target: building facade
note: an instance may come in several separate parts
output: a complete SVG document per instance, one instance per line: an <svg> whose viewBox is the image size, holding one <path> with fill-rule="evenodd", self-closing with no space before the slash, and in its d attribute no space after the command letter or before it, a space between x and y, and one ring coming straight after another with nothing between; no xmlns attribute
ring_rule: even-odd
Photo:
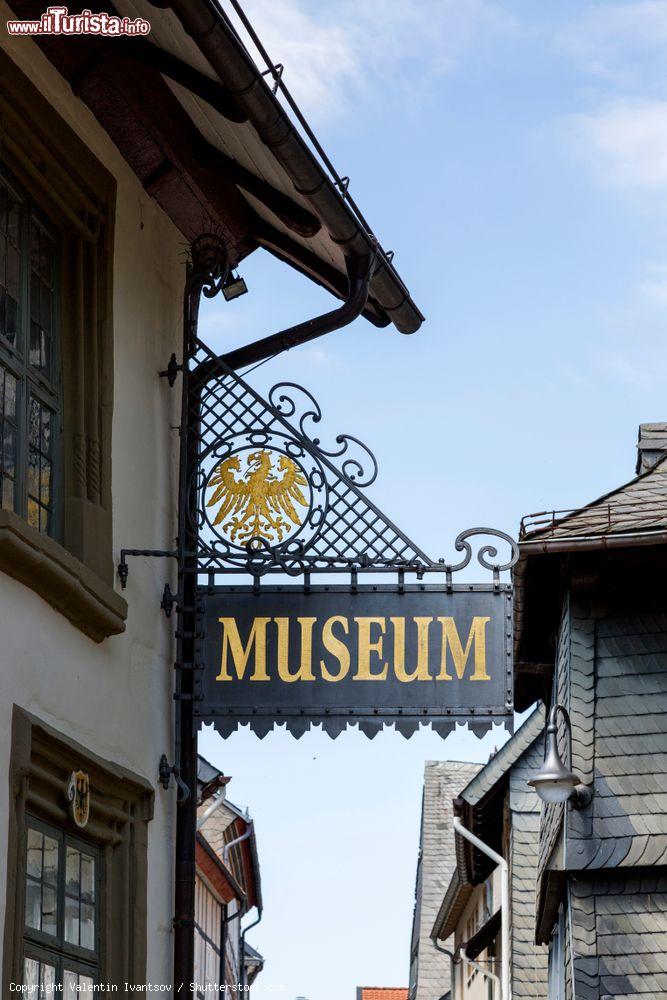
<svg viewBox="0 0 667 1000"><path fill-rule="evenodd" d="M667 625L664 596L667 532L667 424L641 426L635 479L579 510L536 516L523 522L521 557L516 569L516 699L519 710L540 696L548 707L559 704L570 714L570 735L562 712L558 716L559 756L593 794L588 804L544 804L541 816L536 888L535 940L549 949L548 1000L664 997L667 992Z"/></svg>
<svg viewBox="0 0 667 1000"><path fill-rule="evenodd" d="M195 971L196 995L203 998L211 995L215 990L237 992L253 983L263 968L264 959L246 940L246 932L260 922L263 910L260 872L254 823L248 813L244 813L228 799L226 787L230 779L199 756L199 785L196 861ZM249 913L251 917L242 929L242 921Z"/></svg>
<svg viewBox="0 0 667 1000"><path fill-rule="evenodd" d="M174 762L174 623L159 611L165 582L176 592L173 560L136 558L124 591L116 571L123 548L172 552L178 531L178 436L181 397L160 374L183 350L183 303L189 247L203 234L213 233L227 254L220 286L246 256L261 247L343 299L375 241L320 159L295 128L235 29L219 9L197 0L162 7L120 0L118 14L150 23L150 37L45 34L0 36L0 632L0 930L3 940L0 993L9 997L11 985L80 987L171 982L173 974L176 795L173 778L167 790L157 782L160 757ZM377 324L413 332L422 319L388 258L381 253L358 311ZM40 19L45 5L31 0L0 5L1 20Z"/></svg>
<svg viewBox="0 0 667 1000"><path fill-rule="evenodd" d="M456 865L452 825L454 800L479 770L479 765L459 762L426 761L425 767L420 835L420 848L417 869L411 945L409 991L410 1000L439 1000L449 988L450 964L448 956L436 950L431 939L431 933L443 896Z"/></svg>
<svg viewBox="0 0 667 1000"><path fill-rule="evenodd" d="M509 959L511 996L516 1000L545 997L547 978L547 956L545 948L534 943L534 896L539 842L540 804L536 792L527 785L528 778L536 771L542 759L544 712L540 705L508 741L463 789L454 804L455 813L472 833L509 863L509 912L505 916L502 911L501 870L495 862L452 830L450 834L455 848L456 866L432 927L433 943L449 942L451 978L449 1000L501 1000L500 982L502 962ZM505 917L509 926L509 956L503 955L502 922Z"/></svg>

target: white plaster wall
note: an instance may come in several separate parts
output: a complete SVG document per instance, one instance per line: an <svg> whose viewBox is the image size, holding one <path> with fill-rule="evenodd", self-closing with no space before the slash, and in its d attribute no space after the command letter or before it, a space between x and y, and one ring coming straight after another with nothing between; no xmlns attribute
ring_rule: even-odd
<svg viewBox="0 0 667 1000"><path fill-rule="evenodd" d="M113 521L115 562L122 547L172 548L176 531L176 469L178 434L169 427L177 423L179 393L156 376L174 350L180 355L181 303L184 275L184 238L145 192L106 133L31 41L7 38L3 30L0 44L118 180L114 272L114 314ZM0 573L0 845L6 844L12 704L19 704L102 757L119 763L155 782L160 753L172 754L172 631L159 608L160 594L167 578L176 589L172 561L132 559L126 593L129 609L126 633L96 645L29 589ZM156 787L154 819L149 827L148 908L148 981L169 982L171 978L171 937L174 822L174 793ZM0 911L4 911L6 888L4 848L0 852ZM8 17L8 9L0 2L0 21ZM4 930L4 912L0 912L0 941Z"/></svg>

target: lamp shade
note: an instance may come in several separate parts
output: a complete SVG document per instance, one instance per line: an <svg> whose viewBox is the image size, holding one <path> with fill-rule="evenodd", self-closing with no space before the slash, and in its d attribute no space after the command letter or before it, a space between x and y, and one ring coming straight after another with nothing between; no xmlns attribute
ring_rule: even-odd
<svg viewBox="0 0 667 1000"><path fill-rule="evenodd" d="M558 751L555 725L548 725L547 730L545 759L543 765L527 783L534 788L543 802L555 804L567 802L572 796L575 789L580 783L580 779L565 767Z"/></svg>

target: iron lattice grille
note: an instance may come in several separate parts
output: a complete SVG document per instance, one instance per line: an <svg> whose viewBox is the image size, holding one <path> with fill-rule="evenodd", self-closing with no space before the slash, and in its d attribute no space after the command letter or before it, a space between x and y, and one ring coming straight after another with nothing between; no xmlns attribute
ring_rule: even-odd
<svg viewBox="0 0 667 1000"><path fill-rule="evenodd" d="M187 486L196 502L190 505L191 529L199 534L198 566L201 573L217 574L247 571L256 577L269 573L306 574L312 572L388 571L409 570L421 575L435 562L380 511L362 491L377 479L377 462L368 448L352 435L339 434L332 449L326 449L313 432L323 417L317 401L307 390L295 383L278 383L264 399L200 341L195 339L185 375L188 381L188 425L192 429L190 445L197 453L191 467L197 469ZM212 479L226 465L231 490L243 483L243 466L266 452L289 469L294 466L304 483L300 493L308 503L299 505L300 524L287 524L284 511L278 513L282 525L244 540L241 530L233 537L234 514L230 515L227 526L216 524L211 512ZM280 477L270 472L264 480L279 484ZM230 459L239 466L230 472Z"/></svg>

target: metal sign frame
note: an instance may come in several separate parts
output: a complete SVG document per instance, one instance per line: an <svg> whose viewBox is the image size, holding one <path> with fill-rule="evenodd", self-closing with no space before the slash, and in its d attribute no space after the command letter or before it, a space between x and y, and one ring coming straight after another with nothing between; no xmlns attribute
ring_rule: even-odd
<svg viewBox="0 0 667 1000"><path fill-rule="evenodd" d="M304 609L309 596L325 594L387 594L394 595L426 593L435 594L456 594L483 593L497 596L502 605L502 625L504 649L503 688L505 702L501 705L463 705L454 707L434 708L424 705L418 709L397 705L389 707L379 705L370 712L356 705L338 706L312 705L290 709L277 705L212 707L205 702L202 679L205 668L204 630L200 629L197 644L197 666L195 671L193 709L195 717L213 725L224 738L237 730L239 725L249 725L261 739L278 723L298 739L315 724L321 724L323 731L335 739L348 725L358 724L360 730L371 739L387 724L391 724L407 738L419 729L420 725L429 725L443 737L453 731L456 725L468 723L472 731L480 737L490 730L493 723L507 723L512 714L513 671L512 666L512 587L508 584L455 584L449 591L440 585L422 584L409 584L399 588L398 584L381 584L341 585L312 585L305 593L302 586L292 585L276 586L262 585L260 595L304 594ZM201 622L203 607L207 597L246 596L251 603L258 591L252 586L228 586L198 587L198 602Z"/></svg>

